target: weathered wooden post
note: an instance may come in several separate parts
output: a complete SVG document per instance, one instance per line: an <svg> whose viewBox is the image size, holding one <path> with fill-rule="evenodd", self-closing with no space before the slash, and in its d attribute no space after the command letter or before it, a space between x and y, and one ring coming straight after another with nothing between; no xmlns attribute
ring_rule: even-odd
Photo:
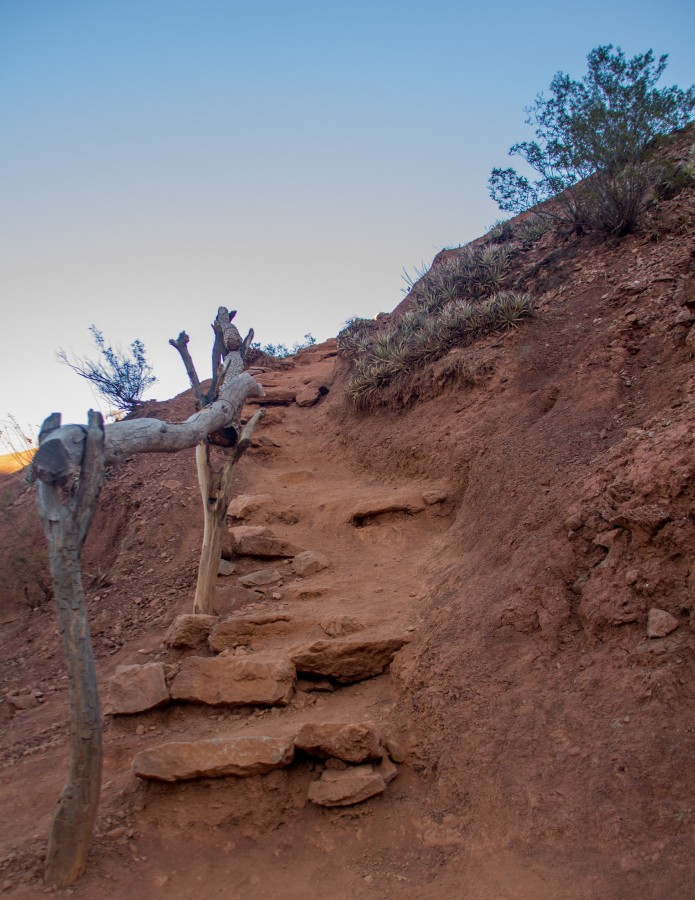
<svg viewBox="0 0 695 900"><path fill-rule="evenodd" d="M220 541L231 484L232 467L247 447L265 411L257 412L242 430L240 423L240 411L248 396L263 396L263 389L243 368L243 356L252 338L252 331L235 351L219 352L225 360L217 368L210 391L203 397L194 368L188 369L199 410L181 424L146 418L127 420L104 426L101 414L90 410L87 428L80 425L61 426L61 414L53 413L43 424L31 470L38 483L37 504L49 547L50 566L64 646L70 695L71 725L71 751L68 777L55 811L48 848L45 880L50 886L64 887L73 883L85 871L88 846L98 809L102 764L102 727L94 658L85 606L80 567L81 553L104 479L104 468L138 452L174 452L198 445L197 458L204 452L210 435L231 448L220 476L214 473L217 494L211 507L209 548L205 553L205 579L214 563L215 575L220 559L215 523L219 523ZM186 361L188 337L183 332L175 344Z"/></svg>

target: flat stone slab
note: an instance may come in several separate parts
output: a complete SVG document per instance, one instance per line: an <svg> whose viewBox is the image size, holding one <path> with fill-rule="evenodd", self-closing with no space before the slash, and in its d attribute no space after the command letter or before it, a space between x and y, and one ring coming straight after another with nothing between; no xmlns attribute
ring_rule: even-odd
<svg viewBox="0 0 695 900"><path fill-rule="evenodd" d="M254 615L235 617L219 622L210 634L208 641L209 646L216 652L220 653L224 650L245 642L249 639L290 633L296 627L291 616L284 613L260 613Z"/></svg>
<svg viewBox="0 0 695 900"><path fill-rule="evenodd" d="M104 713L112 715L136 714L169 703L170 694L166 684L163 663L154 662L143 665L135 665L119 666L113 676L108 679L104 704Z"/></svg>
<svg viewBox="0 0 695 900"><path fill-rule="evenodd" d="M248 657L189 657L184 661L180 670L171 683L170 692L172 699L211 705L243 706L247 705L282 706L288 703L293 693L296 679L296 667L288 660L253 655Z"/></svg>
<svg viewBox="0 0 695 900"><path fill-rule="evenodd" d="M291 764L294 751L292 742L286 739L262 737L232 737L186 742L170 742L139 752L133 760L133 770L135 775L142 779L170 782L206 777L240 776L245 777L260 775Z"/></svg>
<svg viewBox="0 0 695 900"><path fill-rule="evenodd" d="M239 577L238 581L240 585L247 588L260 587L282 580L282 574L276 570L270 569L263 569L255 571L244 576Z"/></svg>
<svg viewBox="0 0 695 900"><path fill-rule="evenodd" d="M235 551L238 555L266 559L279 559L293 557L300 553L300 548L290 542L267 535L261 534L246 534L235 539Z"/></svg>
<svg viewBox="0 0 695 900"><path fill-rule="evenodd" d="M306 723L300 730L295 739L296 748L315 756L322 758L332 757L351 763L361 763L371 759L380 759L385 752L379 735L374 727L366 723Z"/></svg>
<svg viewBox="0 0 695 900"><path fill-rule="evenodd" d="M174 620L165 637L165 644L174 649L196 649L206 642L212 629L219 621L218 616L201 614L184 614L179 616Z"/></svg>
<svg viewBox="0 0 695 900"><path fill-rule="evenodd" d="M329 807L354 805L384 792L386 784L382 776L369 765L351 767L344 770L325 769L322 774L321 779L310 784L308 792L308 799L317 805Z"/></svg>
<svg viewBox="0 0 695 900"><path fill-rule="evenodd" d="M331 677L343 683L352 683L381 674L390 664L396 652L412 639L409 635L389 635L387 636L353 636L331 640L320 640L294 650L291 658L299 672Z"/></svg>

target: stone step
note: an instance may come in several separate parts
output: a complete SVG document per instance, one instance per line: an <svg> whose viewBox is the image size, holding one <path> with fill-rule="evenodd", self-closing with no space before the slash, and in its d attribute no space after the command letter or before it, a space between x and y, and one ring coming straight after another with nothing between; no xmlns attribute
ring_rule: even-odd
<svg viewBox="0 0 695 900"><path fill-rule="evenodd" d="M286 706L293 693L296 680L296 667L287 659L255 654L247 657L189 657L184 660L179 671L170 685L171 699L210 705L239 706L253 705L262 706Z"/></svg>
<svg viewBox="0 0 695 900"><path fill-rule="evenodd" d="M299 672L330 677L342 683L349 684L379 675L387 669L396 653L412 639L409 634L364 635L356 636L315 641L304 646L296 647L291 654L291 659Z"/></svg>

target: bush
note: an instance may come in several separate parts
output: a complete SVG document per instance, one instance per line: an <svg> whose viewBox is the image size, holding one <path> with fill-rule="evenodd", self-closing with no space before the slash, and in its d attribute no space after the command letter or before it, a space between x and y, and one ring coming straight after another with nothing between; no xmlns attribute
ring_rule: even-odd
<svg viewBox="0 0 695 900"><path fill-rule="evenodd" d="M295 355L300 351L316 344L316 339L309 333L304 336L304 342L295 342L290 349L284 343L276 344L268 344L261 346L260 343L252 343L250 348L271 357L277 359L283 359Z"/></svg>
<svg viewBox="0 0 695 900"><path fill-rule="evenodd" d="M58 358L79 375L92 383L100 394L119 411L132 412L140 405L143 393L157 381L152 375L152 370L146 359L144 344L137 339L130 344L130 354L106 344L103 334L92 324L89 329L102 358L98 363L89 359L69 358L64 350L59 351Z"/></svg>
<svg viewBox="0 0 695 900"><path fill-rule="evenodd" d="M587 56L588 72L579 82L560 71L550 84L550 97L539 96L528 110L527 124L534 125L537 140L515 144L508 153L521 156L539 176L533 183L512 168L494 168L489 181L490 195L502 210L517 213L555 197L558 203L539 212L571 222L578 230L594 227L619 235L626 234L633 229L651 193L661 179L661 168L650 152L650 145L655 137L685 126L691 120L695 106L695 86L683 90L675 86L659 89L655 87L666 67L667 55L655 62L652 50L628 60L621 49L609 45L596 48Z"/></svg>

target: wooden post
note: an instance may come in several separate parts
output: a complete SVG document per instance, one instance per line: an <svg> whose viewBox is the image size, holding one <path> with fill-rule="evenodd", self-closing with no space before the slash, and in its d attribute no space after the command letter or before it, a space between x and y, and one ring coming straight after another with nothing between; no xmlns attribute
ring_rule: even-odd
<svg viewBox="0 0 695 900"><path fill-rule="evenodd" d="M104 479L104 427L101 413L90 411L83 456L76 485L38 481L38 507L49 548L50 565L67 668L70 697L71 731L71 747L69 773L55 812L48 846L45 879L48 885L62 887L72 884L85 870L89 840L97 814L102 771L102 740L101 717L91 636L86 613L80 568L81 552ZM60 415L53 415L44 424L38 441L42 444L50 432L60 427ZM61 502L61 493L68 494L67 502Z"/></svg>

